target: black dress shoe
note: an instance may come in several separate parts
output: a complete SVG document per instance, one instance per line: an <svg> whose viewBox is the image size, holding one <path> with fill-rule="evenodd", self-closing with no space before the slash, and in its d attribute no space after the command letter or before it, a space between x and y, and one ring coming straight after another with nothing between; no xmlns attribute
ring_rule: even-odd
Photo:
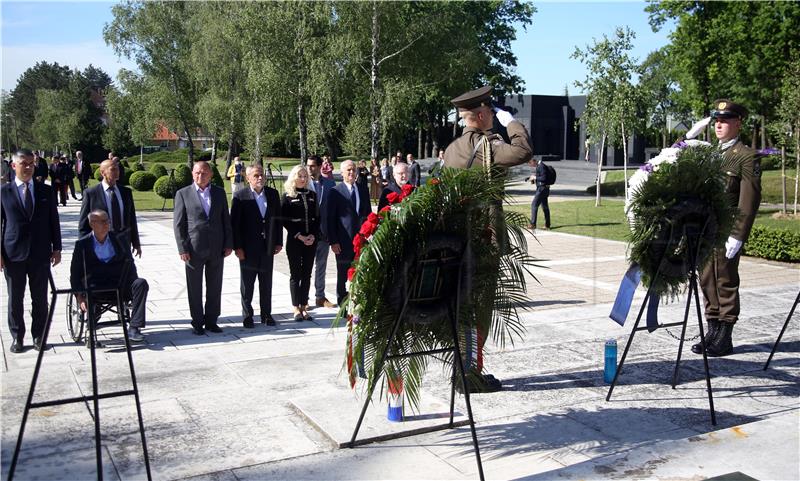
<svg viewBox="0 0 800 481"><path fill-rule="evenodd" d="M9 349L11 353L22 353L24 349L24 347L22 341L13 340L11 345Z"/></svg>
<svg viewBox="0 0 800 481"><path fill-rule="evenodd" d="M268 326L276 326L276 322L272 316L268 314L266 315L262 315L261 317L261 321L262 323L267 325Z"/></svg>
<svg viewBox="0 0 800 481"><path fill-rule="evenodd" d="M243 319L243 327L251 329L254 328L254 322L252 317L248 317L248 318Z"/></svg>
<svg viewBox="0 0 800 481"><path fill-rule="evenodd" d="M216 324L206 325L205 330L206 330L213 333L219 333L223 332L221 328Z"/></svg>
<svg viewBox="0 0 800 481"><path fill-rule="evenodd" d="M33 340L34 349L40 352L43 348L42 337L38 337ZM46 349L46 346L43 347Z"/></svg>
<svg viewBox="0 0 800 481"><path fill-rule="evenodd" d="M205 335L205 331L203 327L194 327L193 325L192 330L192 334L200 336Z"/></svg>

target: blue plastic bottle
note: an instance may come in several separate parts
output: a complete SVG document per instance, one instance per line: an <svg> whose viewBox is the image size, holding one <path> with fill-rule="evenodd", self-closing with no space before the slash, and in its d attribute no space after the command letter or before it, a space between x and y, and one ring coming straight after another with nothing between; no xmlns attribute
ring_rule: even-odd
<svg viewBox="0 0 800 481"><path fill-rule="evenodd" d="M617 362L617 343L616 339L610 339L605 342L604 359L605 360L604 367L604 382L610 384L613 380L616 374Z"/></svg>

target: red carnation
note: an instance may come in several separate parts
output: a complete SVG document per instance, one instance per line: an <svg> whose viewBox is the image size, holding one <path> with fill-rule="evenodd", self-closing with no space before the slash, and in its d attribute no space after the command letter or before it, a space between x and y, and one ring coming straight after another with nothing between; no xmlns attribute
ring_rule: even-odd
<svg viewBox="0 0 800 481"><path fill-rule="evenodd" d="M405 184L401 189L402 194L402 198L404 198L411 194L415 187L414 185L410 184Z"/></svg>
<svg viewBox="0 0 800 481"><path fill-rule="evenodd" d="M389 205L388 205L384 207L378 212L384 213L382 212L387 212L391 210L391 206Z"/></svg>
<svg viewBox="0 0 800 481"><path fill-rule="evenodd" d="M377 230L378 224L376 223L365 222L361 227L359 233L365 237L369 237Z"/></svg>
<svg viewBox="0 0 800 481"><path fill-rule="evenodd" d="M350 267L347 272L347 277L348 281L352 281L353 278L356 272L356 269L352 267Z"/></svg>
<svg viewBox="0 0 800 481"><path fill-rule="evenodd" d="M374 213L370 213L366 220L366 222L374 224L379 224L381 219L378 215Z"/></svg>
<svg viewBox="0 0 800 481"><path fill-rule="evenodd" d="M428 179L428 184L433 185L437 185L441 183L440 179L439 179L435 177L432 177Z"/></svg>
<svg viewBox="0 0 800 481"><path fill-rule="evenodd" d="M387 200L390 204L394 204L402 200L399 194L394 192L392 192L387 195Z"/></svg>
<svg viewBox="0 0 800 481"><path fill-rule="evenodd" d="M366 244L365 238L361 234L358 234L354 237L353 242L353 246L355 251L360 251Z"/></svg>

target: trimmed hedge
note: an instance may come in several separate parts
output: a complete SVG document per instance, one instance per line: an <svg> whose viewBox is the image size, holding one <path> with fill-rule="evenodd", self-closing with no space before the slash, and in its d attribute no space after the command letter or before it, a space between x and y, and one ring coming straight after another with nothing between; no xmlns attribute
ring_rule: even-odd
<svg viewBox="0 0 800 481"><path fill-rule="evenodd" d="M212 178L211 183L220 187L224 187L224 181L217 166L218 165L214 162L209 163L212 171Z"/></svg>
<svg viewBox="0 0 800 481"><path fill-rule="evenodd" d="M135 190L138 191L150 191L153 187L157 179L156 175L151 172L145 171L136 171L131 173L129 185Z"/></svg>
<svg viewBox="0 0 800 481"><path fill-rule="evenodd" d="M156 194L162 198L167 199L173 199L179 187L174 183L170 186L170 181L169 174L161 177L156 180L153 186L153 190Z"/></svg>
<svg viewBox="0 0 800 481"><path fill-rule="evenodd" d="M189 185L192 183L192 179L191 170L186 164L179 164L175 167L174 174L175 184L178 189Z"/></svg>
<svg viewBox="0 0 800 481"><path fill-rule="evenodd" d="M144 155L143 160L148 163L158 162L163 163L186 163L188 158L188 149L184 148L171 151L159 151ZM195 149L194 154L194 161L202 160L211 161L211 152Z"/></svg>
<svg viewBox="0 0 800 481"><path fill-rule="evenodd" d="M169 175L167 169L163 165L154 163L150 166L149 171L154 174L157 178L159 178L165 175Z"/></svg>
<svg viewBox="0 0 800 481"><path fill-rule="evenodd" d="M776 229L757 225L753 225L750 235L744 247L744 253L748 255L773 260L788 262L800 262L800 233L782 229Z"/></svg>
<svg viewBox="0 0 800 481"><path fill-rule="evenodd" d="M624 181L614 181L601 184L601 196L624 196ZM596 185L593 184L586 189L586 192L591 195L596 195Z"/></svg>

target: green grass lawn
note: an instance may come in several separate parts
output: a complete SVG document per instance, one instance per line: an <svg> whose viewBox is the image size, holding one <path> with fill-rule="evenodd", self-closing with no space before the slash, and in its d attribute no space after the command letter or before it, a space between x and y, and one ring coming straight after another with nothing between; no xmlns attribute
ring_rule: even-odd
<svg viewBox="0 0 800 481"><path fill-rule="evenodd" d="M551 226L554 231L621 241L626 241L629 230L623 210L624 202L617 200L610 200L604 199L600 207L594 207L594 200L590 200L555 202L550 202L551 220ZM778 220L771 217L775 210L759 212L755 224L775 228L787 229L796 232L800 232L800 221L794 220ZM506 210L513 210L530 216L530 207L523 205L505 206ZM543 214L540 209L538 225L543 225Z"/></svg>
<svg viewBox="0 0 800 481"><path fill-rule="evenodd" d="M781 173L779 170L771 170L762 172L762 202L773 203L782 203ZM607 171L603 185L610 184L621 184L624 178L623 171ZM789 176L793 176L793 172L787 172L787 202L791 203L793 199L794 185L793 181ZM628 179L636 169L628 169ZM603 193L603 187L601 187L601 193Z"/></svg>

